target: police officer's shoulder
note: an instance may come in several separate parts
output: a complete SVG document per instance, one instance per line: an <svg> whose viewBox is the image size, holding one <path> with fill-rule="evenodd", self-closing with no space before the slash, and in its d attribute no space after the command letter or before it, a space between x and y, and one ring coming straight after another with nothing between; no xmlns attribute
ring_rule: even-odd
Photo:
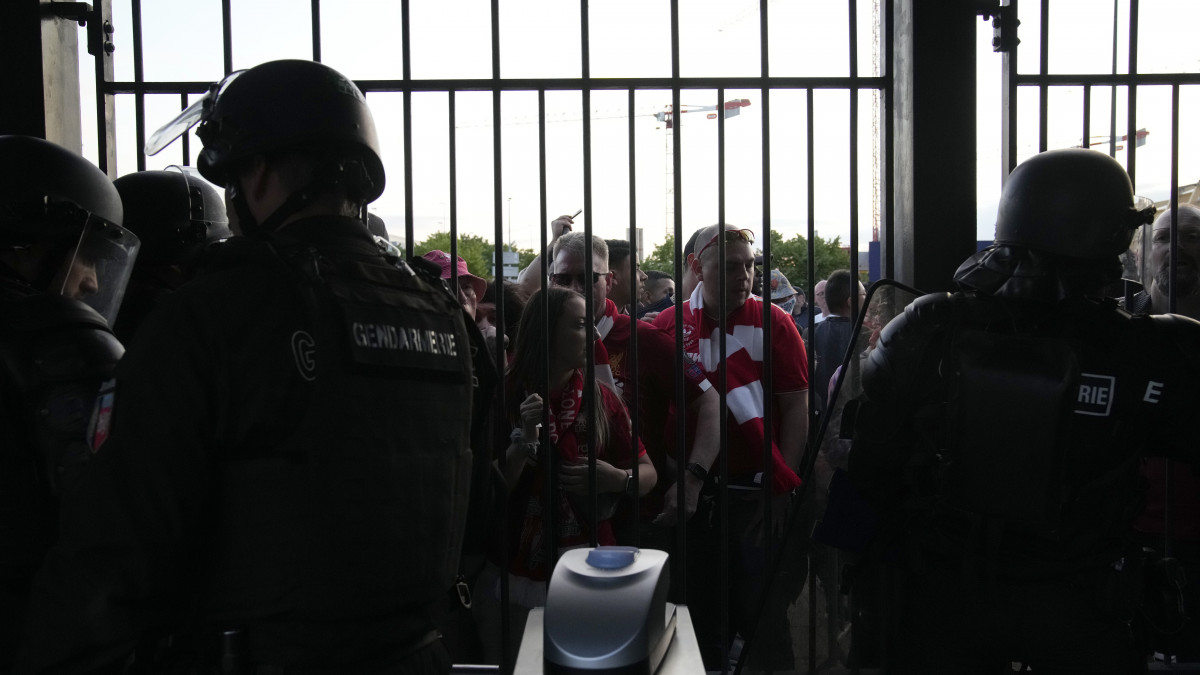
<svg viewBox="0 0 1200 675"><path fill-rule="evenodd" d="M907 306L904 311L886 326L881 336L886 342L900 333L914 333L926 334L935 332L945 325L952 322L962 314L968 301L968 297L961 293L954 294L942 292L927 294L919 297Z"/></svg>
<svg viewBox="0 0 1200 675"><path fill-rule="evenodd" d="M1185 316L1174 314L1158 314L1156 315L1140 315L1133 317L1133 320L1142 322L1151 327L1155 332L1184 349L1189 353L1196 353L1196 346L1200 344L1200 321Z"/></svg>
<svg viewBox="0 0 1200 675"><path fill-rule="evenodd" d="M925 358L940 335L956 324L958 319L963 313L967 299L961 294L935 293L921 296L908 305L905 310L886 325L880 335L876 348L869 353L864 374L864 388L869 398L880 399L889 394L894 384L914 377L926 366Z"/></svg>
<svg viewBox="0 0 1200 675"><path fill-rule="evenodd" d="M240 236L236 236L229 239L211 242L206 245L200 258L200 273L209 273L251 265L259 265L278 260L278 256L270 244L263 241Z"/></svg>
<svg viewBox="0 0 1200 675"><path fill-rule="evenodd" d="M198 303L202 305L231 303L239 306L244 302L254 303L265 294L270 295L280 290L281 286L294 285L286 264L274 247L267 242L236 236L226 240L207 244L197 260L196 275L174 292L160 304L189 304Z"/></svg>
<svg viewBox="0 0 1200 675"><path fill-rule="evenodd" d="M408 259L408 264L426 280L439 286L441 285L441 266L434 262L419 256L414 256Z"/></svg>

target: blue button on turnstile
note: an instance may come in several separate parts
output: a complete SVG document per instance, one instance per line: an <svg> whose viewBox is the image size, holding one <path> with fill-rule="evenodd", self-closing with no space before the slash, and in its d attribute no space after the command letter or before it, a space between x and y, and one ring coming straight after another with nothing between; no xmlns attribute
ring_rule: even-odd
<svg viewBox="0 0 1200 675"><path fill-rule="evenodd" d="M602 546L594 549L589 552L586 560L587 564L598 569L607 569L611 570L622 569L633 564L639 552L639 548L628 546Z"/></svg>

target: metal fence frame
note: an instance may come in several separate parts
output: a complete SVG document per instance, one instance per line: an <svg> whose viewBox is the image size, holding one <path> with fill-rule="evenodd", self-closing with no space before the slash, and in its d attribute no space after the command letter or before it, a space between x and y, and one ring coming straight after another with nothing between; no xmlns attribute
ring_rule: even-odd
<svg viewBox="0 0 1200 675"><path fill-rule="evenodd" d="M401 76L396 79L356 80L363 92L400 92L404 103L403 133L406 254L413 255L413 206L411 97L414 92L446 92L449 98L450 210L451 256L457 256L455 97L458 92L481 91L492 92L494 187L495 242L503 241L502 155L500 106L503 91L537 91L539 121L540 222L548 222L546 195L545 92L556 90L580 91L582 95L584 195L584 233L592 235L591 142L590 95L597 90L627 91L630 104L630 241L636 241L636 197L634 169L633 102L636 91L646 89L671 90L672 110L680 111L680 92L698 89L716 90L718 100L723 102L725 89L758 89L762 95L763 143L763 268L771 269L770 212L770 95L775 90L805 90L808 121L806 132L808 273L810 289L816 273L813 252L815 225L813 174L816 169L813 145L814 89L844 90L850 93L850 206L850 268L858 276L858 92L880 90L885 111L892 100L891 49L892 3L884 2L884 60L879 77L859 75L857 0L849 0L849 77L776 77L769 74L768 27L770 1L759 0L761 77L684 77L680 76L679 0L671 0L671 76L646 78L594 78L590 75L588 1L580 0L582 69L578 78L505 79L500 76L500 0L491 0L492 78L484 79L416 80L410 73L409 0L401 0ZM188 95L206 93L211 82L144 80L142 44L142 0L131 0L134 81L114 81L111 60L106 68L97 67L98 152L102 169L115 155L110 144L116 142L112 105L115 96L133 96L138 171L147 168L143 149L146 141L145 96L149 94L179 94L181 110L188 105ZM674 191L675 283L681 289L683 228L680 127L676 125L673 159ZM225 75L232 71L232 0L221 0ZM718 114L718 220L724 221L724 117ZM312 60L321 60L321 0L311 0ZM769 400L772 389L769 329L764 344L764 386ZM883 114L882 154L891 161L890 117ZM676 429L679 467L685 466L683 421ZM884 169L879 185L888 200L893 193L890 170ZM684 384L681 368L677 368L676 400L683 400ZM770 450L771 409L766 405L766 450ZM191 154L186 133L182 142L182 164L188 164ZM883 230L891 233L891 208L885 208ZM678 354L683 355L682 329L674 335ZM503 269L502 251L497 247L495 268ZM764 324L770 326L770 306L764 306ZM541 250L546 251L546 232L542 227ZM498 302L499 324L503 327L503 306ZM722 387L721 409L727 410ZM591 297L587 298L587 311L591 315ZM109 0L101 0L110 15ZM497 405L504 407L503 390ZM769 485L770 461L765 465ZM816 428L810 411L810 429ZM594 364L589 357L589 375ZM727 524L727 509L721 519ZM722 423L722 439L727 431Z"/></svg>

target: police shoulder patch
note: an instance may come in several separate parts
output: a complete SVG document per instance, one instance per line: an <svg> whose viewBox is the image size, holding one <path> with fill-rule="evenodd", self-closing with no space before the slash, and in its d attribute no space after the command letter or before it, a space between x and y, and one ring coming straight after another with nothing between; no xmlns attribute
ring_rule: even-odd
<svg viewBox="0 0 1200 675"><path fill-rule="evenodd" d="M94 454L99 450L110 435L111 421L115 398L115 379L108 379L101 384L99 392L94 402L88 428L87 439L89 450Z"/></svg>
<svg viewBox="0 0 1200 675"><path fill-rule="evenodd" d="M358 365L375 368L385 367L459 373L463 372L467 351L459 342L461 338L452 316L423 312L406 311L395 307L347 304L343 305L346 335L352 361Z"/></svg>
<svg viewBox="0 0 1200 675"><path fill-rule="evenodd" d="M1085 415L1106 417L1110 415L1113 406L1116 378L1112 376L1085 373L1081 373L1076 393L1074 408L1075 413Z"/></svg>

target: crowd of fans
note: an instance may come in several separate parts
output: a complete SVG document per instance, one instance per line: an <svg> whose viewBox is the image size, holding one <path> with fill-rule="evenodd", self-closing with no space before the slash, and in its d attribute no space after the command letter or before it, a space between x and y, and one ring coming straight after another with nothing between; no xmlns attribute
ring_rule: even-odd
<svg viewBox="0 0 1200 675"><path fill-rule="evenodd" d="M556 556L571 548L604 545L646 546L671 552L670 600L687 604L705 669L725 671L744 640L753 641L752 669L792 671L797 661L793 604L811 577L825 586L827 608L839 608L836 556L808 540L828 500L820 540L853 550L848 534L872 540L858 550L866 564L901 555L914 595L902 596L896 652L919 672L1017 660L1057 665L1052 638L1062 638L1070 658L1121 673L1151 648L1200 657L1191 611L1198 601L1183 572L1200 574L1200 481L1188 466L1174 484L1188 488L1176 505L1166 458L1192 460L1196 442L1180 411L1191 411L1196 367L1182 346L1197 342L1200 288L1200 210L1188 204L1161 217L1134 200L1127 174L1113 160L1088 150L1045 153L1012 172L994 244L966 261L955 277L963 292L925 296L902 311L899 295L867 306L867 291L848 269L813 284L813 301L779 270L761 270L752 231L723 223L697 228L685 245L679 278L642 270L631 243L575 232L573 216L551 222L551 244L513 281L483 279L444 250L405 260L367 207L385 182L372 116L355 84L314 61L277 61L231 75L164 129L179 133L199 122L200 168L136 173L113 182L86 161L40 139L0 135L0 409L6 454L0 457L0 672L248 672L445 673L451 663L512 663L529 610L543 605ZM1115 610L1143 610L1120 596L1135 559L1160 576L1158 613L1135 644L1128 619L1095 610L1098 586ZM1142 292L1125 299L1129 314L1097 291L1120 276L1119 258L1141 226ZM847 484L866 494L875 529L831 524L847 507ZM1052 634L1055 609L1078 621L1060 633L1027 640L1013 627L1034 614ZM1150 500L1135 523L1124 517L1139 461ZM1113 547L1136 533L1140 546L1168 539L1160 559ZM816 434L810 421L843 420L850 437ZM1117 399L1111 369L1140 389ZM850 665L878 665L866 639ZM1014 635L1010 644L991 644L982 625ZM865 581L858 596L879 599L881 588ZM1022 418L992 424L1010 406Z"/></svg>

